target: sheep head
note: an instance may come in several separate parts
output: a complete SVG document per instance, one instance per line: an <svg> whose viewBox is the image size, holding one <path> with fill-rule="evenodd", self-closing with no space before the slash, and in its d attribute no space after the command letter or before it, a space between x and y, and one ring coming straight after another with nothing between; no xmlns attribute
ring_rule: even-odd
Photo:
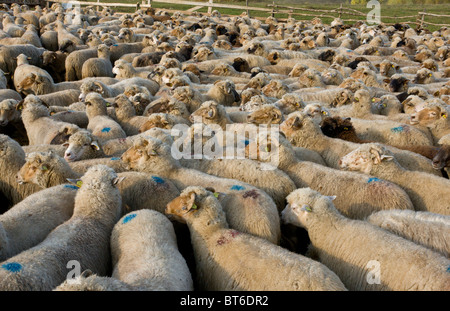
<svg viewBox="0 0 450 311"><path fill-rule="evenodd" d="M426 68L422 68L418 70L414 79L414 83L421 84L427 84L435 82L435 78L433 72L430 70Z"/></svg>
<svg viewBox="0 0 450 311"><path fill-rule="evenodd" d="M437 170L441 170L445 167L450 167L450 145L443 145L441 146L440 146L439 150L436 154L432 160L432 167Z"/></svg>
<svg viewBox="0 0 450 311"><path fill-rule="evenodd" d="M17 100L11 99L6 99L0 102L0 127L4 127L8 125L10 122L15 121L20 119L20 113L16 108L19 102Z"/></svg>
<svg viewBox="0 0 450 311"><path fill-rule="evenodd" d="M333 201L337 196L325 196L316 191L309 188L302 188L294 191L286 198L288 203L285 209L281 213L281 221L286 224L292 224L307 229L311 225L314 214L326 213L330 208L336 211Z"/></svg>
<svg viewBox="0 0 450 311"><path fill-rule="evenodd" d="M283 114L279 108L272 104L264 104L259 109L252 112L247 116L247 123L256 124L254 125L264 124L268 125L273 124L280 124L283 120Z"/></svg>
<svg viewBox="0 0 450 311"><path fill-rule="evenodd" d="M79 101L84 101L87 96L87 94L94 92L104 96L105 92L106 86L102 83L98 81L86 81L85 83L84 81L80 88L81 93L79 97Z"/></svg>
<svg viewBox="0 0 450 311"><path fill-rule="evenodd" d="M165 210L165 214L179 222L184 223L188 223L192 221L197 217L205 213L206 217L209 219L208 224L210 226L217 224L227 227L224 213L220 204L219 201L224 194L216 192L211 188L204 188L196 186L191 186L184 189L179 196L168 203ZM203 225L206 225L206 221Z"/></svg>
<svg viewBox="0 0 450 311"><path fill-rule="evenodd" d="M63 161L59 156L54 153L55 152L49 151L51 152L33 152L27 155L25 159L25 164L21 168L17 174L16 179L19 184L31 183L39 186L42 188L46 188L50 177L50 173L58 160Z"/></svg>
<svg viewBox="0 0 450 311"><path fill-rule="evenodd" d="M272 97L280 99L282 98L282 96L290 92L290 91L289 87L279 80L271 80L268 84L263 87L261 91L265 96Z"/></svg>
<svg viewBox="0 0 450 311"><path fill-rule="evenodd" d="M200 118L201 118L201 123L210 124L214 123L216 124L222 121L223 115L223 107L216 102L214 101L206 101L195 111L190 115L189 120L193 123Z"/></svg>
<svg viewBox="0 0 450 311"><path fill-rule="evenodd" d="M442 108L437 105L433 105L429 106L426 106L421 110L411 115L410 124L414 125L419 124L425 126L432 126L439 120L447 120L449 115L448 111L443 108Z"/></svg>
<svg viewBox="0 0 450 311"><path fill-rule="evenodd" d="M349 104L353 101L353 95L352 91L346 89L338 93L335 98L333 100L330 105L332 107L337 107Z"/></svg>
<svg viewBox="0 0 450 311"><path fill-rule="evenodd" d="M140 133L142 133L153 128L171 129L176 123L171 119L169 114L165 113L152 113L148 118L148 120L143 123L139 130Z"/></svg>
<svg viewBox="0 0 450 311"><path fill-rule="evenodd" d="M358 148L354 150L340 159L339 164L340 168L344 170L356 171L364 173L369 175L373 171L374 167L381 164L385 161L393 161L394 159L393 155L386 149L380 144L376 143L368 143L370 144L365 144Z"/></svg>
<svg viewBox="0 0 450 311"><path fill-rule="evenodd" d="M178 161L173 158L171 152L171 147L164 143L158 139L150 137L145 138L140 137L134 141L133 146L122 154L121 159L128 167L129 169L151 173L158 174L162 176L165 176L170 173L170 170L181 167Z"/></svg>
<svg viewBox="0 0 450 311"><path fill-rule="evenodd" d="M63 143L62 145L67 148L64 155L64 159L68 162L72 162L87 158L85 155L90 155L92 158L92 154L98 152L102 153L101 150L101 146L96 137L93 136L91 132L81 129L69 137L67 142Z"/></svg>

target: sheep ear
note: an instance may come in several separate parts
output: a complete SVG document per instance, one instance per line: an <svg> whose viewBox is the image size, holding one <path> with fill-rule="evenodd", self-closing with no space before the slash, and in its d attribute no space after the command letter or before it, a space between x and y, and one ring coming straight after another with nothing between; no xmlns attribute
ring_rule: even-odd
<svg viewBox="0 0 450 311"><path fill-rule="evenodd" d="M93 273L91 270L87 269L83 271L80 276L84 278L86 278L94 274Z"/></svg>
<svg viewBox="0 0 450 311"><path fill-rule="evenodd" d="M91 147L96 150L98 150L96 151L100 150L100 147L97 141L92 141L91 143Z"/></svg>
<svg viewBox="0 0 450 311"><path fill-rule="evenodd" d="M392 161L394 158L393 156L385 155L381 155L381 161L384 160L388 161Z"/></svg>
<svg viewBox="0 0 450 311"><path fill-rule="evenodd" d="M23 110L24 106L24 100L21 100L16 106L16 110Z"/></svg>
<svg viewBox="0 0 450 311"><path fill-rule="evenodd" d="M117 177L112 180L112 185L115 186L123 181L126 177L124 176L120 177Z"/></svg>
<svg viewBox="0 0 450 311"><path fill-rule="evenodd" d="M188 193L185 199L187 200L185 202L186 210L188 212L199 209L196 203L196 193L192 191L193 192Z"/></svg>
<svg viewBox="0 0 450 311"><path fill-rule="evenodd" d="M68 182L74 185L79 188L82 186L83 182L82 183L81 179L67 179Z"/></svg>
<svg viewBox="0 0 450 311"><path fill-rule="evenodd" d="M302 124L302 123L299 117L297 115L292 122L291 124L291 128L301 128Z"/></svg>
<svg viewBox="0 0 450 311"><path fill-rule="evenodd" d="M370 148L370 154L372 155L372 159L374 163L374 164L378 164L381 163L382 160L381 157L379 150L378 150L374 148Z"/></svg>
<svg viewBox="0 0 450 311"><path fill-rule="evenodd" d="M62 146L67 148L69 146L69 142L64 142L62 145Z"/></svg>
<svg viewBox="0 0 450 311"><path fill-rule="evenodd" d="M337 196L333 195L335 196L326 196L332 201L334 201L335 200Z"/></svg>
<svg viewBox="0 0 450 311"><path fill-rule="evenodd" d="M208 112L208 118L214 118L214 117L216 114L216 109L214 108L210 108Z"/></svg>

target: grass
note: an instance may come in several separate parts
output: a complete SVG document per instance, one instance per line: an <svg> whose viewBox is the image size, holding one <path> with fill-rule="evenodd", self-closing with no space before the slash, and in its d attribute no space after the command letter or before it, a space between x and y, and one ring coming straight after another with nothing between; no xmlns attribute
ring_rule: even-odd
<svg viewBox="0 0 450 311"><path fill-rule="evenodd" d="M392 23L410 21L416 21L417 18L402 19L397 17L406 16L417 16L417 13L426 10L427 13L444 14L450 12L450 4L421 4L393 5L381 4L381 15L391 17L389 18L382 18L382 22L387 23ZM342 2L345 8L353 8L366 14L372 10L364 5L351 5L346 1L340 1L332 3L322 3L328 0L320 0L309 3L305 1L285 0L278 0L274 2L280 6L286 5L300 8L321 9L337 9ZM173 4L153 2L152 5L154 8L184 11L193 7L188 5ZM434 17L426 16L424 21L439 24L449 23L449 17ZM248 0L250 6L267 8L267 4L271 4L273 1L265 0ZM224 15L239 15L244 11L239 9L217 8L220 13ZM229 4L245 6L245 0L214 0L214 3ZM124 3L135 4L142 1L140 0L99 0L103 2L115 3L120 2ZM258 11L250 11L250 16L267 18L271 13ZM352 19L365 20L366 16L355 16L343 14L341 19ZM119 12L134 12L134 8L120 8L116 7L115 10ZM311 20L314 16L294 16L297 20ZM284 19L288 17L288 14L276 13L275 17L279 19ZM324 23L330 23L333 19L325 17L321 17ZM441 27L428 25L428 29L433 31ZM207 7L203 7L199 12L207 12ZM297 11L301 13L312 13L314 12ZM337 16L336 12L327 15ZM208 2L206 1L197 1L195 2ZM317 13L319 18L321 13ZM97 0L91 0L93 3Z"/></svg>

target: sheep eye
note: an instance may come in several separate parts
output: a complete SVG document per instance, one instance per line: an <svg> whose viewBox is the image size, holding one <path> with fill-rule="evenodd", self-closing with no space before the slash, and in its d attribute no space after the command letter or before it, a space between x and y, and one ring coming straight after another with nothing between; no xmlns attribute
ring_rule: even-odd
<svg viewBox="0 0 450 311"><path fill-rule="evenodd" d="M182 209L183 210L187 210L187 207L186 206L182 206L181 210Z"/></svg>

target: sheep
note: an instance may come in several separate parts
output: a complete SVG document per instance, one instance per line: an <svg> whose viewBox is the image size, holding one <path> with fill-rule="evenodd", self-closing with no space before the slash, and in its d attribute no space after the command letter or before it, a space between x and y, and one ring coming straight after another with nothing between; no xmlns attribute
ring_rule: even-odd
<svg viewBox="0 0 450 311"><path fill-rule="evenodd" d="M113 74L115 74L115 77L119 79L136 77L147 78L148 78L152 71L149 67L142 67L134 68L131 63L127 62L123 59L119 59L114 63L114 67L112 70Z"/></svg>
<svg viewBox="0 0 450 311"><path fill-rule="evenodd" d="M50 81L53 83L53 79L52 77L46 70L42 69L37 66L31 65L29 64L28 60L31 60L31 57L27 57L25 54L21 54L17 56L17 66L13 74L13 80L14 86L17 91L19 91L19 85L21 81L25 78L28 73L32 72L36 74L41 75L45 77Z"/></svg>
<svg viewBox="0 0 450 311"><path fill-rule="evenodd" d="M106 102L102 96L95 92L86 94L88 95L85 98L86 109L86 113L88 117L89 121L87 129L92 132L94 136L98 138L101 144L108 140L118 138L126 138L127 135L118 122L117 122L108 116Z"/></svg>
<svg viewBox="0 0 450 311"><path fill-rule="evenodd" d="M23 124L19 110L16 109L19 103L16 99L6 99L1 101L0 102L0 131L2 134L6 134L17 141L22 145L28 145L29 143L26 130Z"/></svg>
<svg viewBox="0 0 450 311"><path fill-rule="evenodd" d="M112 277L104 277L94 274L89 270L84 270L80 275L66 280L55 288L53 291L72 291L70 292L79 291L137 291L142 289L140 289L132 286Z"/></svg>
<svg viewBox="0 0 450 311"><path fill-rule="evenodd" d="M325 266L299 254L294 253L254 236L229 228L224 210L220 202L213 193L200 187L188 187L182 191L181 195L167 205L166 214L180 221L186 222L189 228L196 263L197 281L201 290L346 290L339 279ZM240 253L241 248L246 250L245 255L254 254L251 261L242 261L240 256L231 255ZM275 271L277 282L273 282L273 277L267 273L266 266L270 262L273 268L277 267ZM257 272L261 269L261 273Z"/></svg>
<svg viewBox="0 0 450 311"><path fill-rule="evenodd" d="M189 111L184 103L173 98L171 99L165 96L163 96L158 99L154 101L147 105L143 113L143 116L149 116L154 113L167 113L172 115L180 119L180 123L187 123L182 121L185 120L187 121L190 115Z"/></svg>
<svg viewBox="0 0 450 311"><path fill-rule="evenodd" d="M30 195L12 207L6 212L0 215L0 236L6 236L5 239L0 239L0 261L4 261L42 242L49 233L55 228L69 219L73 215L74 202L77 188L68 184L64 184L39 191Z"/></svg>
<svg viewBox="0 0 450 311"><path fill-rule="evenodd" d="M113 227L121 216L121 197L116 185L120 181L112 168L99 165L90 168L82 178L82 185L77 191L72 217L68 220L54 229L41 243L3 262L0 272L0 289L5 290L52 290L66 279L68 272L66 266L70 260L77 260L82 270L88 269L102 276L106 276L110 263L109 240Z"/></svg>
<svg viewBox="0 0 450 311"><path fill-rule="evenodd" d="M252 112L247 115L247 123L258 125L263 124L270 126L272 124L280 124L284 119L283 113L281 111L276 105L272 104L263 104L260 108Z"/></svg>
<svg viewBox="0 0 450 311"><path fill-rule="evenodd" d="M404 238L431 249L442 254L448 258L450 254L450 241L447 240L450 235L450 217L428 212L403 211L395 210L389 211L381 211L368 216L367 221L372 224L389 231Z"/></svg>
<svg viewBox="0 0 450 311"><path fill-rule="evenodd" d="M67 89L69 90L60 91L47 94L39 95L37 95L41 100L44 103L48 106L61 106L66 107L78 101L79 96L81 93L79 90L75 89Z"/></svg>
<svg viewBox="0 0 450 311"><path fill-rule="evenodd" d="M403 168L392 153L385 149L382 145L372 143L363 145L344 156L340 161L340 168L359 172L376 177L382 178L397 184L407 192L411 199L416 211L426 211L446 215L450 215L450 206L447 197L450 187L450 181L427 173L414 171L409 171Z"/></svg>
<svg viewBox="0 0 450 311"><path fill-rule="evenodd" d="M88 48L90 49L85 49L71 52L67 57L65 61L65 81L76 81L82 79L82 66L88 59L97 57L97 48Z"/></svg>
<svg viewBox="0 0 450 311"><path fill-rule="evenodd" d="M280 239L280 227L277 207L271 198L264 192L248 184L235 180L222 178L210 175L188 168L182 167L179 161L172 156L169 145L165 144L161 140L150 137L144 138L141 137L134 141L133 147L129 148L120 158L132 170L151 173L172 181L178 189L183 189L192 184L199 185L210 185L214 183L216 187L228 195L228 199L226 200L225 207L230 225L236 229L264 238L273 243L278 244ZM253 212L250 218L243 216L244 214L258 210L257 215Z"/></svg>
<svg viewBox="0 0 450 311"><path fill-rule="evenodd" d="M189 112L191 113L198 109L200 106L205 100L202 94L192 86L182 86L175 88L173 91L172 97L184 103L186 106Z"/></svg>
<svg viewBox="0 0 450 311"><path fill-rule="evenodd" d="M108 46L102 44L97 47L97 58L90 58L83 63L81 71L82 79L90 77L109 77L113 78L114 76L113 71L113 67L110 60L110 51Z"/></svg>
<svg viewBox="0 0 450 311"><path fill-rule="evenodd" d="M450 134L449 119L449 113L448 109L444 106L438 105L428 104L421 110L411 115L410 125L420 126L424 126L429 129L433 139L433 142L436 143L440 139L446 135Z"/></svg>
<svg viewBox="0 0 450 311"><path fill-rule="evenodd" d="M25 27L26 31L25 32L21 37L23 39L27 41L31 44L39 48L43 47L39 36L37 30L40 27L36 27L35 25L30 24Z"/></svg>
<svg viewBox="0 0 450 311"><path fill-rule="evenodd" d="M124 94L120 94L115 98L113 107L115 108L115 114L117 121L124 131L127 136L134 135L138 134L141 127L148 119L146 116L137 116L136 111L133 104Z"/></svg>
<svg viewBox="0 0 450 311"><path fill-rule="evenodd" d="M352 291L417 290L448 290L449 285L447 269L450 261L442 255L388 232L365 221L348 219L339 213L334 206L332 197L325 196L306 187L295 191L288 196L287 200L288 204L282 215L283 221L305 228L311 240L311 244L319 262L325 265L337 274L348 289Z"/></svg>
<svg viewBox="0 0 450 311"><path fill-rule="evenodd" d="M66 132L69 130L74 133L79 127L70 123L58 121L51 118L48 109L43 105L41 100L36 95L28 95L24 100L22 112L21 114L24 126L27 132L28 139L30 145L51 144L58 137L60 133Z"/></svg>
<svg viewBox="0 0 450 311"><path fill-rule="evenodd" d="M405 191L395 184L380 179L376 180L363 175L352 172L346 172L310 162L306 160L298 158L292 145L283 136L275 137L263 133L254 141L249 143L246 147L246 157L252 159L265 162L274 160L273 156L266 159L264 153L260 155L263 150L277 150L276 164L278 168L286 173L295 184L297 188L309 187L320 192L325 195L338 195L335 204L336 208L345 216L352 219L363 219L372 213L380 210L391 209L397 209L401 210L406 209L413 210L413 205ZM379 193L384 193L380 197Z"/></svg>
<svg viewBox="0 0 450 311"><path fill-rule="evenodd" d="M122 93L124 93L125 89L131 85L136 85L146 87L149 91L154 96L159 89L159 84L152 80L144 79L137 77L133 77L135 78L125 79L120 81L113 84L108 85L100 81L87 80L81 84L80 89L81 92L79 100L83 101L86 95L90 92L96 92L100 94L105 98L112 98Z"/></svg>
<svg viewBox="0 0 450 311"><path fill-rule="evenodd" d="M162 213L151 210L142 210L128 213L119 220L112 230L110 242L113 268L112 276L133 287L148 290L192 291L194 289L192 277L185 260L178 249L177 239L173 225Z"/></svg>
<svg viewBox="0 0 450 311"><path fill-rule="evenodd" d="M204 96L205 100L213 100L222 105L227 106L232 106L235 102L239 102L240 100L239 94L236 91L235 85L232 81L228 80L222 81L216 81L212 87L208 91Z"/></svg>
<svg viewBox="0 0 450 311"><path fill-rule="evenodd" d="M350 142L325 136L321 131L320 126L313 120L305 116L298 112L294 112L287 116L285 120L280 126L280 129L294 146L304 147L318 152L323 158L327 165L335 169L339 169L339 162L340 158L360 146L360 144ZM401 150L394 147L386 146L390 150L395 153L395 155L402 166L409 170L418 171L422 171L439 176L442 174L435 171L431 166L431 161L420 155L406 150Z"/></svg>
<svg viewBox="0 0 450 311"><path fill-rule="evenodd" d="M142 133L156 127L156 128L169 129L173 128L175 125L180 124L190 125L190 122L181 117L176 116L169 113L152 113L142 125L139 129L139 132Z"/></svg>

